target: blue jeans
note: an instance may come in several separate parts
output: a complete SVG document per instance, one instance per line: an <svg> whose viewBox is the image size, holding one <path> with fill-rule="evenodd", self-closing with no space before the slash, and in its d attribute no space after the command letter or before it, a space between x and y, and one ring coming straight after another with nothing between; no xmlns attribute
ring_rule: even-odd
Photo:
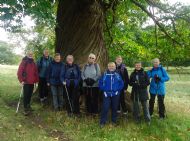
<svg viewBox="0 0 190 141"><path fill-rule="evenodd" d="M102 111L101 115L100 124L105 124L107 120L107 116L111 105L112 115L112 122L115 123L116 123L117 117L117 112L119 101L120 95L115 95L117 96L109 97L105 97L104 95L103 100L103 104Z"/></svg>
<svg viewBox="0 0 190 141"><path fill-rule="evenodd" d="M53 97L53 104L55 109L62 108L63 108L63 89L62 85L51 85L51 90Z"/></svg>

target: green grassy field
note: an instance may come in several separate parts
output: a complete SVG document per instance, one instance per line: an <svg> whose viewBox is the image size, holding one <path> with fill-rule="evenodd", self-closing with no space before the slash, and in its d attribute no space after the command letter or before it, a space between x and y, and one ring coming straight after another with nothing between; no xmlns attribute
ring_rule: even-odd
<svg viewBox="0 0 190 141"><path fill-rule="evenodd" d="M100 129L98 124L99 120L97 116L97 118L83 116L80 118L68 118L65 112L57 112L59 113L52 112L51 108L42 108L40 104L36 102L32 102L33 109L35 110L31 116L27 117L22 115L21 111L16 115L15 113L17 101L18 101L21 86L19 86L16 76L17 66L4 66L0 65L0 141L52 141L56 140L65 141L69 140L80 141L190 141L190 74L181 74L180 76L173 71L172 70L171 79L167 84L166 108L167 112L167 118L163 121L159 121L157 114L152 118L152 122L150 126L148 126L144 123L138 124L140 125L135 124L131 117L127 120L123 118L119 117L119 126L113 127L109 123L104 129Z"/></svg>

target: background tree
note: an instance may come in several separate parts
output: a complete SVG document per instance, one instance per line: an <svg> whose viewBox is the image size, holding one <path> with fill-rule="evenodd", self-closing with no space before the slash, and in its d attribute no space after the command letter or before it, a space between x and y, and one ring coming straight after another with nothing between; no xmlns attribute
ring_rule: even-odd
<svg viewBox="0 0 190 141"><path fill-rule="evenodd" d="M158 0L159 1L145 0L60 0L54 1L46 0L42 1L34 0L14 0L12 1L4 1L0 4L1 10L0 19L4 21L3 27L13 32L19 31L22 19L23 16L28 15L34 19L37 25L43 24L46 27L51 28L55 28L55 52L61 52L63 57L69 54L73 54L75 57L77 62L81 64L85 62L88 54L91 52L97 54L99 63L104 67L107 62L109 57L113 58L113 55L119 54L123 54L129 64L134 60L139 59L147 60L155 56L162 57L164 53L163 62L174 60L178 57L171 57L171 47L182 52L180 55L186 58L189 48L189 24L190 10L189 6L178 4L171 6ZM154 21L155 25L149 31L149 27L145 28L144 24L149 17ZM181 29L185 27L185 31ZM178 54L172 54L176 56ZM166 45L168 45L166 50Z"/></svg>
<svg viewBox="0 0 190 141"><path fill-rule="evenodd" d="M18 64L19 60L20 62L21 57L17 55L13 52L13 48L12 45L5 43L7 42L0 41L0 64Z"/></svg>

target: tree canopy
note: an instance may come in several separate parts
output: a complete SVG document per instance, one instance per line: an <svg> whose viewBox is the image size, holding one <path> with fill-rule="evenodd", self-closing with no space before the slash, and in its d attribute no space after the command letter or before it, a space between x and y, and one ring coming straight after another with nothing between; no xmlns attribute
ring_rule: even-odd
<svg viewBox="0 0 190 141"><path fill-rule="evenodd" d="M113 60L116 55L122 55L128 64L132 64L134 60L142 60L146 62L154 57L159 57L164 64L171 65L183 65L190 60L189 53L190 55L190 39L189 41L190 33L190 6L185 5L178 3L174 5L169 5L167 2L158 0L99 0L98 3L101 7L103 16L103 36L105 43L105 45L109 53L109 57ZM37 54L45 47L47 47L53 50L55 47L55 43L57 36L55 39L55 29L59 28L60 24L58 21L60 14L60 7L63 13L68 12L70 17L72 14L71 8L64 11L60 4L62 3L74 6L77 5L75 12L79 9L78 13L84 10L82 14L90 12L84 7L96 2L93 0L78 0L77 2L74 0L69 1L55 0L45 0L41 1L37 0L4 0L0 2L0 13L1 27L2 27L11 32L22 32L22 18L25 16L30 16L35 21L36 25L33 31L38 33L38 36L32 40L28 42L27 48L35 47ZM155 24L147 24L145 23L151 19ZM90 9L96 8L96 13L98 16L97 7L91 6ZM98 31L94 31L94 34Z"/></svg>

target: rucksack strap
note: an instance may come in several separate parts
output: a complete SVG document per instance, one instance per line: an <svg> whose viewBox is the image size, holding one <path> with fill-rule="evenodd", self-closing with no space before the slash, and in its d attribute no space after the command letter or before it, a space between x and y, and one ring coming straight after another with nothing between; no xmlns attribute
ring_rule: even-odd
<svg viewBox="0 0 190 141"><path fill-rule="evenodd" d="M97 63L94 63L94 66L96 71L96 75L98 75L98 67ZM88 65L87 63L84 67L84 71L85 71Z"/></svg>

